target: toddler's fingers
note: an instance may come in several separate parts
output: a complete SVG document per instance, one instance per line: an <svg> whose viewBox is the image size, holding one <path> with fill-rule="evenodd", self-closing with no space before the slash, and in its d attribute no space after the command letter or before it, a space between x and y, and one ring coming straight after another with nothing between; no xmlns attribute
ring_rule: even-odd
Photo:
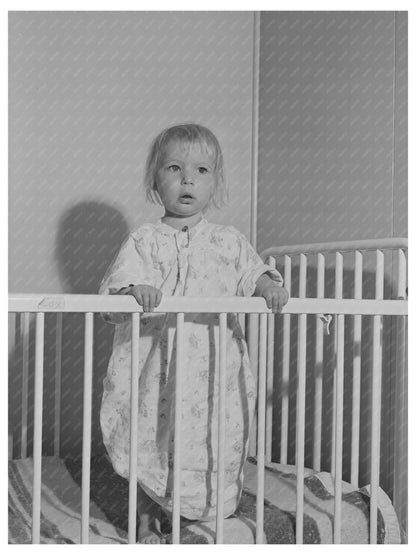
<svg viewBox="0 0 416 555"><path fill-rule="evenodd" d="M157 289L156 293L155 306L157 307L160 303L162 299L162 293L160 289Z"/></svg>
<svg viewBox="0 0 416 555"><path fill-rule="evenodd" d="M274 313L278 313L281 311L282 307L281 300L279 296L274 296L272 302L272 309Z"/></svg>
<svg viewBox="0 0 416 555"><path fill-rule="evenodd" d="M148 312L152 312L156 306L160 303L159 292L157 289L153 288L149 290L148 295L148 299L147 310Z"/></svg>
<svg viewBox="0 0 416 555"><path fill-rule="evenodd" d="M273 313L275 313L279 311L279 299L277 295L273 294L272 293L270 300L269 308L271 309Z"/></svg>
<svg viewBox="0 0 416 555"><path fill-rule="evenodd" d="M151 295L147 290L146 292L142 294L143 298L143 311L146 312L151 312L153 309L153 305Z"/></svg>
<svg viewBox="0 0 416 555"><path fill-rule="evenodd" d="M152 312L157 304L157 295L155 290L151 290L149 293L149 312Z"/></svg>
<svg viewBox="0 0 416 555"><path fill-rule="evenodd" d="M138 303L142 306L143 310L143 312L147 312L148 311L149 303L149 296L147 291L145 290L137 290L135 293L135 297Z"/></svg>
<svg viewBox="0 0 416 555"><path fill-rule="evenodd" d="M142 293L138 293L136 299L139 304L143 309L143 312L146 312L147 308L147 302L146 295L145 295Z"/></svg>
<svg viewBox="0 0 416 555"><path fill-rule="evenodd" d="M285 304L287 303L288 297L287 293L284 291L279 291L274 294L272 300L273 312L280 313L282 310Z"/></svg>
<svg viewBox="0 0 416 555"><path fill-rule="evenodd" d="M138 304L142 306L143 302L143 300L140 290L134 288L130 290L126 293L134 297Z"/></svg>
<svg viewBox="0 0 416 555"><path fill-rule="evenodd" d="M272 298L270 294L266 294L265 293L264 298L266 302L267 308L272 309Z"/></svg>

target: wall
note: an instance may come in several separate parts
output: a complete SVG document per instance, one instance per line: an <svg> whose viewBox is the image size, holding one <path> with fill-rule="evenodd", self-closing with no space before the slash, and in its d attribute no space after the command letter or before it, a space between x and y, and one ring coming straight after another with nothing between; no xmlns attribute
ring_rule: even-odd
<svg viewBox="0 0 416 555"><path fill-rule="evenodd" d="M145 203L140 185L149 141L167 125L184 121L198 121L213 129L223 146L230 193L230 204L227 210L212 215L213 220L232 223L249 235L249 204L239 199L250 199L252 60L252 13L245 12L11 12L9 33L10 163L9 214L10 290L24 292L61 292L76 288L74 281L83 280L83 292L93 292L108 260L126 229L160 216L162 210ZM77 277L72 274L72 264L84 256L94 268L85 279L83 266L76 268ZM90 249L87 253L82 247L86 240ZM102 236L111 227L112 233Z"/></svg>
<svg viewBox="0 0 416 555"><path fill-rule="evenodd" d="M272 246L346 240L407 236L407 12L263 12L261 16L258 217L258 251ZM406 377L395 374L396 330L391 318L384 318L381 485L393 499L394 488L395 505L404 528L407 522L406 445L397 443L397 411L403 409L402 419L406 423ZM362 380L360 484L368 483L370 463L371 347L372 323L368 320L363 328L362 347L363 362ZM348 480L351 427L351 383L353 352L351 325L347 321L345 353L344 479ZM290 462L294 463L295 449L296 365L296 325L292 328L291 370L290 392L291 398ZM328 390L324 415L323 469L330 470L332 409L331 386ZM314 323L310 319L308 330L308 394L313 398L314 351ZM396 287L393 258L386 252L385 298L394 298ZM332 349L333 336L325 339L326 351L323 373L325 384L330 383L333 368ZM374 264L364 267L363 298L374 298ZM311 467L313 413L311 404L307 407L306 464ZM327 256L325 296L334 296L334 258ZM352 297L353 257L345 257L344 280L345 295ZM312 265L308 275L308 296L316 296L316 270ZM279 339L277 334L276 387L277 400L282 385L279 381ZM279 400L276 406L276 435L279 433ZM274 455L279 458L279 442L275 441ZM298 269L295 262L294 278ZM296 286L291 294L297 295Z"/></svg>
<svg viewBox="0 0 416 555"><path fill-rule="evenodd" d="M298 243L388 237L407 233L406 176L407 165L406 136L406 64L407 13L378 12L263 12L261 19L259 173L259 196L258 249L262 250L274 244L294 244Z"/></svg>
<svg viewBox="0 0 416 555"><path fill-rule="evenodd" d="M162 216L161 208L146 203L140 186L147 149L151 139L165 126L186 121L196 121L206 125L216 133L223 147L229 191L229 207L207 216L213 221L232 224L249 236L250 212L253 14L249 12L10 12L9 17L9 288L10 292L59 293L96 293L101 278L129 229ZM79 452L83 356L83 320L75 315L66 314L63 323L62 450L65 454ZM104 374L111 349L112 327L95 318L93 432L97 449L100 444L98 416ZM55 346L54 315L46 317L45 370L45 448L50 448L53 437L52 418ZM10 410L15 419L19 418L22 353L20 349L11 353L10 379L11 397ZM34 352L33 334L30 343L31 366ZM33 396L33 376L31 372L28 389ZM33 430L29 413L29 439ZM18 321L17 338L21 335Z"/></svg>

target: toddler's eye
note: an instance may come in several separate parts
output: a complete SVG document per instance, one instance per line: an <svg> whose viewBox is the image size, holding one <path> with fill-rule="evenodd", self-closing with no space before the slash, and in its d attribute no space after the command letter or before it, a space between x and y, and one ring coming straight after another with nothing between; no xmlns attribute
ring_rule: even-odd
<svg viewBox="0 0 416 555"><path fill-rule="evenodd" d="M208 169L204 167L199 167L198 170L200 174L204 174L208 173Z"/></svg>
<svg viewBox="0 0 416 555"><path fill-rule="evenodd" d="M173 172L175 172L180 171L180 167L178 165L174 164L173 164L169 166L168 165L168 169Z"/></svg>

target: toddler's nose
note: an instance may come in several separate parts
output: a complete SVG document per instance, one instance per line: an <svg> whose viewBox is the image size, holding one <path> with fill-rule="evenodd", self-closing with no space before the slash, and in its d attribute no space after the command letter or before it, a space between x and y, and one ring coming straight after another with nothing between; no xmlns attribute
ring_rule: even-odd
<svg viewBox="0 0 416 555"><path fill-rule="evenodd" d="M193 177L191 173L187 173L183 175L183 179L182 180L184 184L192 184L193 182Z"/></svg>

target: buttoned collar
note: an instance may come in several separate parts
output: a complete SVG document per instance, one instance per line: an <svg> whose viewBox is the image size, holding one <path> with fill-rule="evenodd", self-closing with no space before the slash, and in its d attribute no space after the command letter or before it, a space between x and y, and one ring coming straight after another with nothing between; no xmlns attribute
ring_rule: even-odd
<svg viewBox="0 0 416 555"><path fill-rule="evenodd" d="M191 236L193 236L198 232L208 223L206 219L202 218L198 223L191 227L185 226L179 229L177 229L163 222L161 218L157 221L156 226L161 232L166 233L170 235L176 235L180 234L184 232L184 228L188 228Z"/></svg>

